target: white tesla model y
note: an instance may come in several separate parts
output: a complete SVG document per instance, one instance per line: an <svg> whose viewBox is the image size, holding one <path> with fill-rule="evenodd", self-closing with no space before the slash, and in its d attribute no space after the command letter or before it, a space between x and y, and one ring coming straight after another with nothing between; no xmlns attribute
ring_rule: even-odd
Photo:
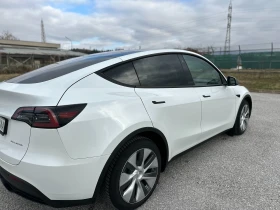
<svg viewBox="0 0 280 210"><path fill-rule="evenodd" d="M68 206L93 202L100 190L104 185L114 206L119 209L135 209L145 202L151 195L155 188L161 173L172 158L182 152L219 133L226 131L233 135L243 134L247 128L252 108L252 102L250 94L246 88L237 84L236 78L230 77L226 78L209 60L197 54L181 50L154 50L150 51L124 51L93 54L56 63L0 83L0 176L6 188L25 196L55 207Z"/></svg>

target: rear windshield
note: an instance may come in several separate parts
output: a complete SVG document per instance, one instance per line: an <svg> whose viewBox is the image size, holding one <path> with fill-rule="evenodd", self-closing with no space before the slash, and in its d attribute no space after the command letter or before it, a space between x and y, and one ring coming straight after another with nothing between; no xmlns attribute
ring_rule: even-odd
<svg viewBox="0 0 280 210"><path fill-rule="evenodd" d="M49 65L27 73L17 77L11 79L6 81L6 82L11 83L18 83L25 84L38 83L50 80L70 73L89 66L102 62L107 60L134 53L139 52L137 51L121 51L117 52L110 52L93 54L67 60Z"/></svg>

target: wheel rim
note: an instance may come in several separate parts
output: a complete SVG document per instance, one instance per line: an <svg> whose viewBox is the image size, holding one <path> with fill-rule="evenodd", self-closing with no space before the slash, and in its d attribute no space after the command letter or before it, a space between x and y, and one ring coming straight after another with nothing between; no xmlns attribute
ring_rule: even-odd
<svg viewBox="0 0 280 210"><path fill-rule="evenodd" d="M120 177L119 186L120 193L124 201L128 203L137 203L141 201L148 196L148 195L152 190L156 182L158 175L158 159L156 155L152 150L147 148L144 148L137 151L131 155L127 161L124 166Z"/></svg>
<svg viewBox="0 0 280 210"><path fill-rule="evenodd" d="M249 107L246 103L242 109L240 117L240 127L241 131L245 131L247 129L249 121L249 114L250 112Z"/></svg>

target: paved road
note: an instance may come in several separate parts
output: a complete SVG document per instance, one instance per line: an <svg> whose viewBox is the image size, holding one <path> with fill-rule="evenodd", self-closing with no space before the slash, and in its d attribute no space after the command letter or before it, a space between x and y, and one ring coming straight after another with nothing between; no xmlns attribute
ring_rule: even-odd
<svg viewBox="0 0 280 210"><path fill-rule="evenodd" d="M225 134L221 134L186 152L172 161L168 166L166 170L161 176L159 184L151 198L139 209L183 209L214 209L280 209L280 95L272 94L261 94L253 93L253 113L250 122L250 126L245 134L241 136L230 137ZM29 201L13 193L8 192L0 183L0 210L4 209L13 210L40 210L44 209L48 210L52 208ZM93 205L83 206L72 208L66 210L103 210L112 209L110 203L101 195L97 202Z"/></svg>

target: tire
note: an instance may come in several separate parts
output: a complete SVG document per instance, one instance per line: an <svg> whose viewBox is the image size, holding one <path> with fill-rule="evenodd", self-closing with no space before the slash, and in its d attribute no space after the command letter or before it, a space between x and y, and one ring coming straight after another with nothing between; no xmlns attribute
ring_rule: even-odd
<svg viewBox="0 0 280 210"><path fill-rule="evenodd" d="M243 100L239 108L236 119L234 126L231 130L228 131L228 134L232 136L235 135L241 135L247 130L250 116L251 111L250 108L249 104L247 100Z"/></svg>
<svg viewBox="0 0 280 210"><path fill-rule="evenodd" d="M106 191L108 196L112 203L117 209L126 210L136 209L144 203L150 197L154 190L158 182L160 176L161 168L161 159L160 152L157 146L149 139L145 137L137 136L125 144L120 150L112 162L111 166L109 168L106 179Z"/></svg>

